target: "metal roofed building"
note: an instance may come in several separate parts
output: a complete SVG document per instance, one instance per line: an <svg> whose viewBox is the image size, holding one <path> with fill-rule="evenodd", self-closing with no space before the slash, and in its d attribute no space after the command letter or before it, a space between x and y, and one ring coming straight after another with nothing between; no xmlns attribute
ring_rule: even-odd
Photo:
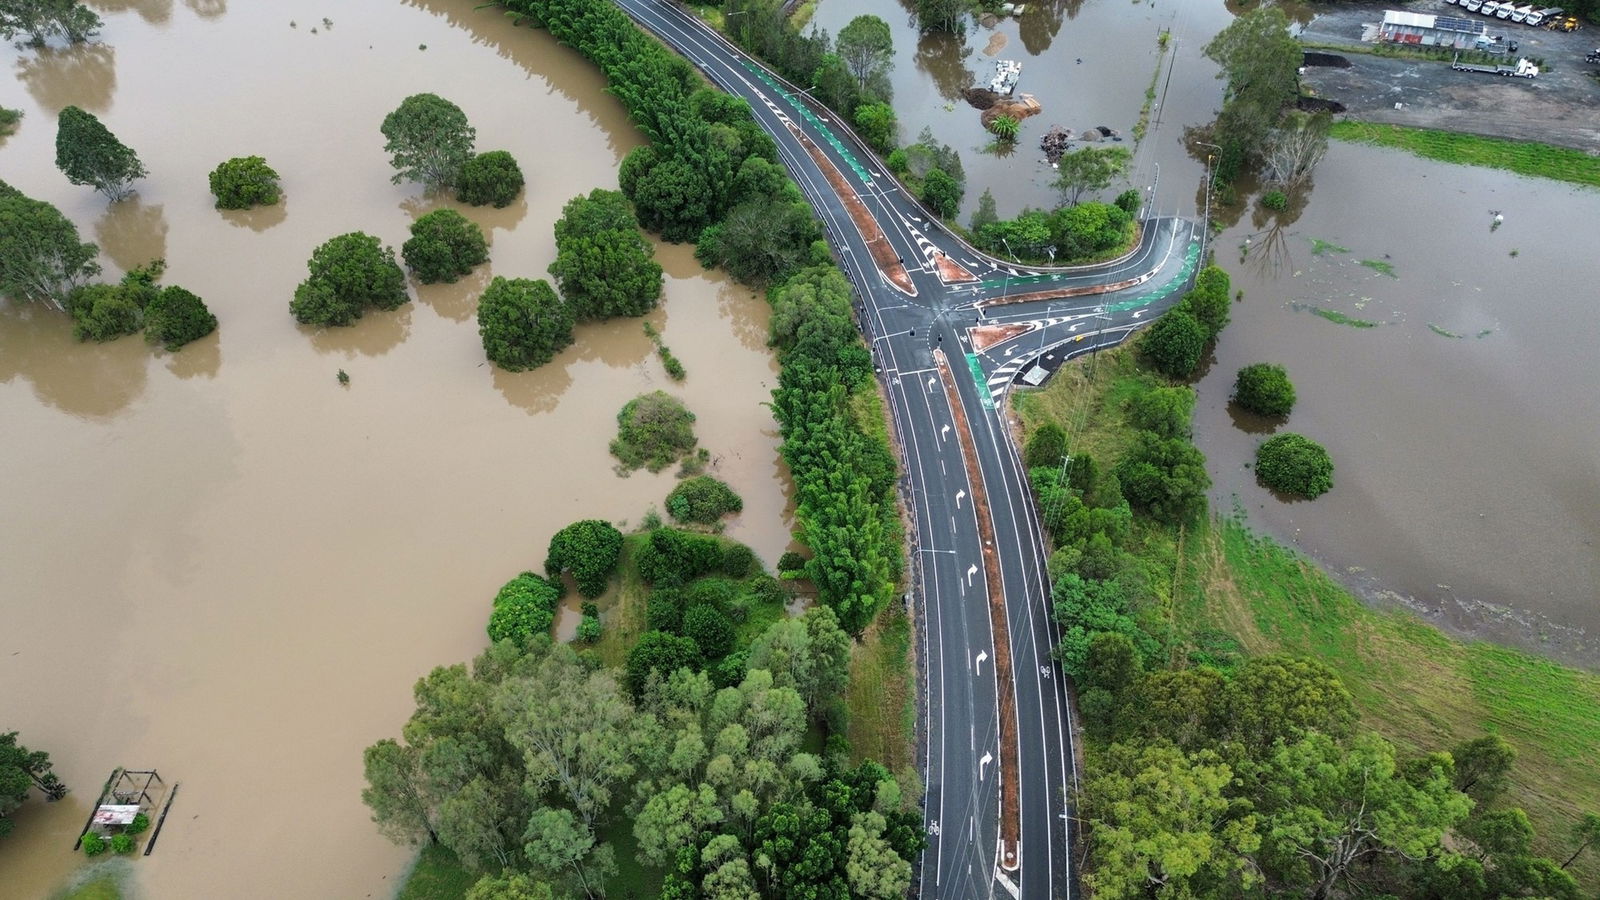
<svg viewBox="0 0 1600 900"><path fill-rule="evenodd" d="M1387 42L1468 50L1473 49L1487 41L1485 22L1457 17L1386 10L1377 35L1378 40Z"/></svg>

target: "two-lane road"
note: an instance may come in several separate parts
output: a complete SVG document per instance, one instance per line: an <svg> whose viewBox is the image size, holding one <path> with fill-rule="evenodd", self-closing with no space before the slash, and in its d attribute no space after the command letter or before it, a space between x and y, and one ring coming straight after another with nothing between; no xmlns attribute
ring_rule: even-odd
<svg viewBox="0 0 1600 900"><path fill-rule="evenodd" d="M640 24L697 66L715 85L746 100L816 213L858 293L858 316L887 394L904 463L904 487L914 525L911 569L923 640L926 821L929 845L920 870L920 895L925 898L1074 897L1072 800L1075 772L1070 708L1053 653L1058 635L1050 615L1047 551L1000 397L1042 352L1064 357L1116 342L1178 299L1198 260L1197 228L1182 218L1143 221L1139 246L1124 259L1093 267L1045 269L1004 264L971 248L930 216L831 115L717 35L695 16L664 0L615 0ZM951 262L968 277L951 278Z"/></svg>

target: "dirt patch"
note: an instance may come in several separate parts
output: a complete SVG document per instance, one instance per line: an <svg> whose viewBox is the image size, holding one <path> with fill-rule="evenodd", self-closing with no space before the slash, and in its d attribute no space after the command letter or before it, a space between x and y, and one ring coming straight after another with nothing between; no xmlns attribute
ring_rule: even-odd
<svg viewBox="0 0 1600 900"><path fill-rule="evenodd" d="M1030 328L1027 324L1015 324L980 326L973 327L968 329L974 351L981 351L1011 338L1027 332Z"/></svg>
<svg viewBox="0 0 1600 900"><path fill-rule="evenodd" d="M1015 100L1000 100L982 113L981 118L982 125L986 130L990 128L994 120L1003 115L1020 121L1031 116L1039 114L1043 108L1031 94L1024 94Z"/></svg>
<svg viewBox="0 0 1600 900"><path fill-rule="evenodd" d="M1336 54L1311 51L1305 51L1303 55L1303 65L1307 67L1321 67L1348 68L1352 65L1347 57Z"/></svg>
<svg viewBox="0 0 1600 900"><path fill-rule="evenodd" d="M1020 753L1005 598L995 546L995 532L970 428L945 354L936 348L934 356L952 413L972 494L972 501L982 546L983 565L995 650L994 668L997 693L1000 750L997 769L1001 790L1000 822L1001 868L1014 872L1020 865L1020 790L1019 785Z"/></svg>
<svg viewBox="0 0 1600 900"><path fill-rule="evenodd" d="M908 295L915 296L918 292L902 261L892 248L877 222L848 181L822 150L803 134L797 126L790 124L789 128L802 144L821 170L845 206L862 237L877 267L892 284Z"/></svg>
<svg viewBox="0 0 1600 900"><path fill-rule="evenodd" d="M963 89L963 96L970 105L979 110L987 110L995 105L1001 99L999 94L987 88L975 87Z"/></svg>
<svg viewBox="0 0 1600 900"><path fill-rule="evenodd" d="M935 252L934 261L938 276L944 284L954 284L975 282L979 280L974 274L942 252Z"/></svg>
<svg viewBox="0 0 1600 900"><path fill-rule="evenodd" d="M987 44L983 50L984 55L990 56L994 56L1007 45L1008 41L1007 35L1003 33L997 32L992 34Z"/></svg>

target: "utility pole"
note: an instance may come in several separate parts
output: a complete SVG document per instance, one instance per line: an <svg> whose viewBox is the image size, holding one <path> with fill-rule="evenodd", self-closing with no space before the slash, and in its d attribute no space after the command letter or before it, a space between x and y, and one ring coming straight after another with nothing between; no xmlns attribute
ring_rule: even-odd
<svg viewBox="0 0 1600 900"><path fill-rule="evenodd" d="M1208 153L1206 163L1207 173L1204 210L1200 252L1200 264L1204 265L1206 258L1206 247L1209 236L1209 210L1213 190L1214 169L1212 165L1214 157ZM1196 142L1197 145L1211 148L1216 150L1218 154L1222 154L1222 148L1215 144L1204 142Z"/></svg>

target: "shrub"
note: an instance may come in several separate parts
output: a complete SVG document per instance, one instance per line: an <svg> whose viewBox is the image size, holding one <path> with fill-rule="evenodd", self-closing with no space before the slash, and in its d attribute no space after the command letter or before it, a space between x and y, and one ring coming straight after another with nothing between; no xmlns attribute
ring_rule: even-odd
<svg viewBox="0 0 1600 900"><path fill-rule="evenodd" d="M158 291L145 310L146 341L162 344L167 351L172 352L191 342L209 334L217 328L217 320L200 297L181 287L168 286Z"/></svg>
<svg viewBox="0 0 1600 900"><path fill-rule="evenodd" d="M645 468L655 473L675 462L693 449L696 443L693 431L694 415L676 399L659 390L635 398L627 403L618 414L618 436L610 443L610 452L619 459L626 469Z"/></svg>
<svg viewBox="0 0 1600 900"><path fill-rule="evenodd" d="M1278 492L1312 499L1330 490L1332 486L1333 463L1323 447L1299 434L1285 433L1270 438L1258 447L1256 457L1257 476L1266 486Z"/></svg>
<svg viewBox="0 0 1600 900"><path fill-rule="evenodd" d="M567 305L561 302L549 284L543 280L507 279L497 276L480 298L477 315L480 335L487 358L496 365L508 371L523 371L546 364L561 350L572 344L574 319Z"/></svg>
<svg viewBox="0 0 1600 900"><path fill-rule="evenodd" d="M703 662L697 642L687 637L656 631L650 631L641 636L640 640L628 654L625 666L627 687L637 697L648 684L652 673L658 673L663 679L681 668L698 670Z"/></svg>
<svg viewBox="0 0 1600 900"><path fill-rule="evenodd" d="M688 584L683 593L685 611L704 606L713 608L725 613L731 609L741 593L741 588L737 583L723 578L705 577Z"/></svg>
<svg viewBox="0 0 1600 900"><path fill-rule="evenodd" d="M787 575L793 573L803 573L808 559L802 554L795 551L788 551L780 556L777 566L778 572L782 575Z"/></svg>
<svg viewBox="0 0 1600 900"><path fill-rule="evenodd" d="M85 855L92 858L104 854L110 847L110 843L100 834L92 832L83 835L80 841L80 845Z"/></svg>
<svg viewBox="0 0 1600 900"><path fill-rule="evenodd" d="M457 179L457 200L475 206L492 205L496 208L504 208L514 201L521 192L525 183L520 167L508 151L489 151L473 156L464 163Z"/></svg>
<svg viewBox="0 0 1600 900"><path fill-rule="evenodd" d="M1197 319L1180 305L1160 318L1149 329L1140 343L1140 352L1157 370L1174 379L1184 380L1192 377L1204 351L1207 339L1206 330Z"/></svg>
<svg viewBox="0 0 1600 900"><path fill-rule="evenodd" d="M1286 209L1288 205L1288 197L1283 191L1277 190L1273 190L1266 193L1259 199L1262 206L1270 210L1277 211L1282 211Z"/></svg>
<svg viewBox="0 0 1600 900"><path fill-rule="evenodd" d="M1165 438L1187 438L1190 433L1190 424L1196 392L1186 386L1171 387L1157 387L1136 395L1130 400L1128 410L1130 421L1138 428L1155 433Z"/></svg>
<svg viewBox="0 0 1600 900"><path fill-rule="evenodd" d="M889 153L885 160L885 164L890 171L897 175L902 175L906 173L908 169L908 160L907 155L904 149L895 149Z"/></svg>
<svg viewBox="0 0 1600 900"><path fill-rule="evenodd" d="M572 572L582 596L593 598L604 592L611 574L615 571L623 544L622 533L607 522L590 519L572 523L557 532L550 540L544 565L548 578L557 578L564 572Z"/></svg>
<svg viewBox="0 0 1600 900"><path fill-rule="evenodd" d="M722 657L731 649L735 635L735 627L724 612L714 607L702 605L691 608L685 613L683 621L683 635L694 642L706 659L714 659Z"/></svg>
<svg viewBox="0 0 1600 900"><path fill-rule="evenodd" d="M523 647L533 636L548 633L554 621L554 611L560 596L560 589L531 572L524 572L504 585L495 598L487 630L491 641L511 640Z"/></svg>
<svg viewBox="0 0 1600 900"><path fill-rule="evenodd" d="M370 307L385 310L395 309L406 302L405 276L396 261L393 249L382 245L378 238L357 231L334 237L316 249L308 262L309 278L297 287L289 309L302 324L341 326L350 325Z"/></svg>
<svg viewBox="0 0 1600 900"><path fill-rule="evenodd" d="M962 193L962 188L955 178L941 169L935 168L928 172L923 181L922 198L931 211L941 219L953 219L959 211Z"/></svg>
<svg viewBox="0 0 1600 900"><path fill-rule="evenodd" d="M711 476L702 475L680 482L666 498L665 505L672 518L677 521L710 524L716 522L725 515L742 511L742 500L727 484Z"/></svg>
<svg viewBox="0 0 1600 900"><path fill-rule="evenodd" d="M1291 411L1296 399L1295 390L1282 365L1258 363L1241 368L1237 376L1234 391L1234 398L1244 409L1263 416L1278 417L1287 416Z"/></svg>
<svg viewBox="0 0 1600 900"><path fill-rule="evenodd" d="M1168 524L1178 524L1190 521L1202 513L1206 505L1205 493L1211 483L1205 470L1204 457L1194 445L1185 440L1162 438L1150 432L1142 432L1127 455L1118 465L1116 471L1122 490L1132 507Z"/></svg>
<svg viewBox="0 0 1600 900"><path fill-rule="evenodd" d="M132 836L124 832L112 835L110 839L110 847L114 854L121 855L127 855L133 853L135 849L135 842Z"/></svg>
<svg viewBox="0 0 1600 900"><path fill-rule="evenodd" d="M670 586L682 585L717 568L722 561L722 551L718 541L710 536L693 535L670 528L660 528L650 534L649 538L638 552L635 564L640 577L648 583Z"/></svg>
<svg viewBox="0 0 1600 900"><path fill-rule="evenodd" d="M754 552L746 545L735 543L728 546L724 551L722 567L724 574L734 578L744 578L750 575L757 565Z"/></svg>
<svg viewBox="0 0 1600 900"><path fill-rule="evenodd" d="M117 285L105 284L90 284L75 289L67 296L66 307L73 320L73 335L80 341L92 340L104 342L137 332L143 325L144 313L133 296Z"/></svg>
<svg viewBox="0 0 1600 900"><path fill-rule="evenodd" d="M1141 196L1137 189L1130 188L1119 194L1114 200L1114 204L1130 216L1136 215L1141 205Z"/></svg>
<svg viewBox="0 0 1600 900"><path fill-rule="evenodd" d="M896 116L891 105L884 103L869 103L857 107L854 114L854 121L858 134L875 150L881 153L891 150L896 142L897 130Z"/></svg>
<svg viewBox="0 0 1600 900"><path fill-rule="evenodd" d="M1053 422L1047 422L1039 427L1028 437L1023 454L1025 468L1030 469L1041 467L1058 467L1066 453L1066 433L1061 427Z"/></svg>
<svg viewBox="0 0 1600 900"><path fill-rule="evenodd" d="M423 216L413 223L410 230L412 235L402 246L402 258L422 283L454 282L488 259L487 244L482 231L478 226L454 210L438 209Z"/></svg>
<svg viewBox="0 0 1600 900"><path fill-rule="evenodd" d="M142 833L148 829L150 824L149 818L145 813L141 812L135 815L131 823L125 827L124 833L135 836Z"/></svg>
<svg viewBox="0 0 1600 900"><path fill-rule="evenodd" d="M654 590L648 598L646 612L647 624L650 630L679 634L682 630L684 598L680 588L665 587Z"/></svg>
<svg viewBox="0 0 1600 900"><path fill-rule="evenodd" d="M209 175L209 187L216 198L215 207L219 209L240 210L262 205L272 205L278 203L281 197L278 173L269 166L261 155L230 159L218 165Z"/></svg>
<svg viewBox="0 0 1600 900"><path fill-rule="evenodd" d="M591 644L597 642L602 634L602 626L597 616L584 615L576 631L576 637L579 642Z"/></svg>
<svg viewBox="0 0 1600 900"><path fill-rule="evenodd" d="M1187 310L1204 327L1208 341L1215 339L1230 319L1230 280L1226 273L1217 266L1211 265L1205 267L1197 274L1194 287L1184 298L1181 307Z"/></svg>

